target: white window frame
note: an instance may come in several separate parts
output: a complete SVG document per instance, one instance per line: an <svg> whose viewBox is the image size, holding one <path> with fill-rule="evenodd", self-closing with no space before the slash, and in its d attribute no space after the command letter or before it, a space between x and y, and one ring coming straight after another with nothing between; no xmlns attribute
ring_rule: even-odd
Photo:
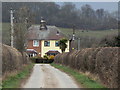
<svg viewBox="0 0 120 90"><path fill-rule="evenodd" d="M39 40L33 40L33 46L35 47L39 47ZM35 43L36 41L37 45Z"/></svg>

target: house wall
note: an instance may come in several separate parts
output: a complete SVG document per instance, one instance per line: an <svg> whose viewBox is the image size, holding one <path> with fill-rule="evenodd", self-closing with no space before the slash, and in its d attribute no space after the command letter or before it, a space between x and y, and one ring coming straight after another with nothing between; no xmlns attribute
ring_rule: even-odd
<svg viewBox="0 0 120 90"><path fill-rule="evenodd" d="M29 40L28 43L27 49L33 49L37 51L39 56L41 56L41 42L39 40L39 46L37 47L38 46L33 46L33 40Z"/></svg>
<svg viewBox="0 0 120 90"><path fill-rule="evenodd" d="M44 45L44 40L42 40L41 43L41 56L43 57L47 51L48 52L50 50L58 50L61 54L61 49L60 48L55 46L55 41L57 40L50 40L50 46L49 47L45 46ZM67 47L65 52L69 52L69 40L67 43Z"/></svg>

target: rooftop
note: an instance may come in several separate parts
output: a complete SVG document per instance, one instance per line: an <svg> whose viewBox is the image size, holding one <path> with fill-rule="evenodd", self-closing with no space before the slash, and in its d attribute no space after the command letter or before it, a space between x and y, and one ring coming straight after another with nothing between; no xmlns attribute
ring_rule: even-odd
<svg viewBox="0 0 120 90"><path fill-rule="evenodd" d="M27 35L27 39L30 40L58 40L64 37L67 37L62 33L61 32L56 26L47 26L48 29L46 30L42 30L38 29L40 28L40 25L32 25L28 30ZM59 36L58 34L59 31Z"/></svg>

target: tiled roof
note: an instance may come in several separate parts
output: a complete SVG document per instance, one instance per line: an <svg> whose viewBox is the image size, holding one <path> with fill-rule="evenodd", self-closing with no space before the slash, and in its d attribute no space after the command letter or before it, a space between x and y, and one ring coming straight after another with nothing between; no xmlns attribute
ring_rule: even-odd
<svg viewBox="0 0 120 90"><path fill-rule="evenodd" d="M67 37L62 33L61 33L59 29L57 27L53 26L47 26L48 29L46 30L39 30L40 26L38 25L34 25L30 27L27 33L27 39L30 40L35 40L33 39L40 40L58 40L64 37ZM59 31L59 35L56 35L58 31Z"/></svg>

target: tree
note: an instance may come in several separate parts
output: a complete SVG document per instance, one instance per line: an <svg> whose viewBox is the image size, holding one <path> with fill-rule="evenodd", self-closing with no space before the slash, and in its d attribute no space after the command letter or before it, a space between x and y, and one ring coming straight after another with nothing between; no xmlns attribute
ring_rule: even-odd
<svg viewBox="0 0 120 90"><path fill-rule="evenodd" d="M15 44L15 48L19 50L21 52L23 52L25 49L26 37L27 39L26 34L26 33L28 29L31 25L32 23L31 18L32 20L32 15L27 7L23 6L25 7L20 8L16 13L17 13L16 16L15 26L14 33Z"/></svg>
<svg viewBox="0 0 120 90"><path fill-rule="evenodd" d="M81 8L81 13L82 13L80 17L81 17L81 20L79 21L81 21L83 26L81 27L84 29L92 29L95 25L95 20L96 20L94 8L93 10L92 7L90 5L86 4L87 5L83 5Z"/></svg>
<svg viewBox="0 0 120 90"><path fill-rule="evenodd" d="M3 2L2 5L2 21L5 22L10 22L10 17L8 17L10 8L12 8L17 11L22 7L24 6L28 7L31 12L35 14L35 22L36 24L40 24L41 15L43 17L44 17L47 22L48 25L54 25L59 27L68 28L72 28L73 23L74 24L78 27L76 28L87 30L85 29L94 30L102 30L113 29L117 29L118 19L118 11L116 12L111 13L103 9L98 9L96 10L94 9L89 5L88 4L84 5L80 8L79 9L77 8L76 7L74 3L70 3L66 2L62 5L61 6L57 4L54 2L33 2L35 3L28 2L24 3L26 2Z"/></svg>
<svg viewBox="0 0 120 90"><path fill-rule="evenodd" d="M67 49L67 44L65 44L69 41L65 38L64 38L60 40L59 41L59 45L62 52L62 53L65 52L66 47Z"/></svg>

